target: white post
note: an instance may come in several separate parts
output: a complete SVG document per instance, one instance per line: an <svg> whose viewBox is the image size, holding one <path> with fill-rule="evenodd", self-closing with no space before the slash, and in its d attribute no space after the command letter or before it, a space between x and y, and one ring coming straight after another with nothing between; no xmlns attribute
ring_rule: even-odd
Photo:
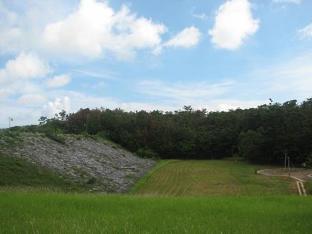
<svg viewBox="0 0 312 234"><path fill-rule="evenodd" d="M290 176L290 157L288 157L288 168L289 178Z"/></svg>
<svg viewBox="0 0 312 234"><path fill-rule="evenodd" d="M13 120L13 118L11 117L7 118L9 119L9 129L11 127L11 123Z"/></svg>

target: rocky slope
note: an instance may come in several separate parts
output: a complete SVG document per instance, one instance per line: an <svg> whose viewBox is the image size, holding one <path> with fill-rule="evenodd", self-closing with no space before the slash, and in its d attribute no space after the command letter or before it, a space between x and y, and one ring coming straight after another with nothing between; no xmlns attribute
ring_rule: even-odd
<svg viewBox="0 0 312 234"><path fill-rule="evenodd" d="M13 146L7 147L5 142L0 143L0 151L5 154L28 160L36 164L53 170L73 182L84 185L88 185L92 191L119 192L127 192L131 186L155 164L155 161L148 159L142 159L112 143L79 136L69 135L64 136L65 142L64 144L55 141L41 134L27 133L23 133L18 138L17 143Z"/></svg>

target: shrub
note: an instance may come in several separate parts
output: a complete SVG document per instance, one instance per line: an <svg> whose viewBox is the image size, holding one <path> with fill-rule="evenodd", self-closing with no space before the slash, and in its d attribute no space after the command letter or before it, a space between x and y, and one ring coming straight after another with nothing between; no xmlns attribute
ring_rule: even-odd
<svg viewBox="0 0 312 234"><path fill-rule="evenodd" d="M306 159L305 162L306 167L308 168L312 168L312 153L310 153Z"/></svg>
<svg viewBox="0 0 312 234"><path fill-rule="evenodd" d="M97 136L106 140L109 139L109 133L106 131L101 131L96 134Z"/></svg>
<svg viewBox="0 0 312 234"><path fill-rule="evenodd" d="M18 142L21 140L20 133L21 132L10 130L12 129L7 129L9 130L1 130L0 133L0 144L4 144L8 146L13 146Z"/></svg>
<svg viewBox="0 0 312 234"><path fill-rule="evenodd" d="M65 144L65 138L62 136L57 134L50 131L46 131L48 132L45 132L45 136L49 138L50 139L62 144Z"/></svg>
<svg viewBox="0 0 312 234"><path fill-rule="evenodd" d="M158 158L157 152L156 154L153 150L149 149L151 148L143 147L145 148L139 148L136 153L139 157L146 158L154 158L154 159Z"/></svg>
<svg viewBox="0 0 312 234"><path fill-rule="evenodd" d="M87 184L91 185L96 183L96 178L92 177L87 181Z"/></svg>

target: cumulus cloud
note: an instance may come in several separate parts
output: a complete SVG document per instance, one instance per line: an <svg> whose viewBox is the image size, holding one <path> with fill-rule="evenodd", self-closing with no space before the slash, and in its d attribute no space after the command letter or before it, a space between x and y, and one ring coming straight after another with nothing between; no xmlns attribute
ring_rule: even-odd
<svg viewBox="0 0 312 234"><path fill-rule="evenodd" d="M134 57L138 51L144 50L153 52L163 46L162 36L167 32L167 28L163 23L154 21L150 18L138 15L132 11L127 6L123 6L119 9L113 9L110 5L108 1L101 0L80 0L79 5L73 8L73 4L59 0L48 0L46 1L31 1L31 4L19 4L15 3L11 5L0 1L0 54L16 54L22 51L35 51L48 57L54 56L69 61L88 58L98 58L107 57L112 55L120 59L129 59Z"/></svg>
<svg viewBox="0 0 312 234"><path fill-rule="evenodd" d="M308 25L298 31L299 34L301 38L305 39L306 38L312 38L312 23Z"/></svg>
<svg viewBox="0 0 312 234"><path fill-rule="evenodd" d="M44 45L53 51L76 55L81 55L89 57L98 57L104 53L109 52L120 58L127 58L133 56L137 49L150 49L158 46L161 42L161 35L166 31L166 27L162 24L155 23L150 19L139 17L133 13L125 6L116 12L109 6L107 2L101 2L94 0L81 0L78 9L63 20L49 24L45 28L43 33Z"/></svg>
<svg viewBox="0 0 312 234"><path fill-rule="evenodd" d="M42 33L46 25L57 20L62 18L67 15L69 11L73 9L73 1L53 0L47 0L41 1L35 0L15 1L0 0L0 54L17 54L23 51L27 51L46 52L43 43Z"/></svg>
<svg viewBox="0 0 312 234"><path fill-rule="evenodd" d="M0 69L0 100L12 96L30 94L34 94L41 93L41 89L34 80L42 78L48 74L51 70L48 65L37 56L33 54L27 53L21 53L15 58L8 61L6 63L2 69ZM31 96L25 96L21 97L18 103L21 104L26 104ZM34 98L38 100L37 96Z"/></svg>
<svg viewBox="0 0 312 234"><path fill-rule="evenodd" d="M184 29L176 35L171 39L164 44L165 47L178 47L189 48L197 45L200 39L201 34L197 27L191 26L193 27L188 27Z"/></svg>
<svg viewBox="0 0 312 234"><path fill-rule="evenodd" d="M9 60L5 65L5 67L0 70L0 83L2 82L15 80L22 79L26 80L27 79L31 79L44 76L48 74L50 70L48 65L44 62L37 56L33 54L29 53L24 53L22 52L14 59Z"/></svg>
<svg viewBox="0 0 312 234"><path fill-rule="evenodd" d="M234 50L239 48L247 38L254 34L258 30L259 26L259 20L254 18L252 14L250 1L246 0L229 0L222 4L219 8L216 13L215 20L213 28L209 32L211 39L212 43L216 45L217 47L225 49Z"/></svg>
<svg viewBox="0 0 312 234"><path fill-rule="evenodd" d="M66 96L65 97L59 98L55 98L54 101L47 102L49 103L45 105L44 106L42 112L43 115L49 117L51 117L60 112L63 110L64 110L67 112L69 112L71 108L71 105L70 98Z"/></svg>
<svg viewBox="0 0 312 234"><path fill-rule="evenodd" d="M71 82L71 78L70 76L66 74L61 74L63 75L59 75L55 76L52 78L48 80L47 81L47 86L51 88L55 88L62 87L66 85Z"/></svg>

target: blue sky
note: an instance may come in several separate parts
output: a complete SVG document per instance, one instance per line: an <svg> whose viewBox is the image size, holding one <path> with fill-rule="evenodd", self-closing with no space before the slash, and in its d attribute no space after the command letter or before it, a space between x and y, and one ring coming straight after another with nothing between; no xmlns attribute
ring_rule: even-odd
<svg viewBox="0 0 312 234"><path fill-rule="evenodd" d="M13 117L15 126L36 123L40 115L51 116L65 108L68 113L87 107L121 108L127 110L173 110L180 109L185 105L217 111L230 109L254 107L260 104L268 103L269 98L281 102L292 99L303 100L312 96L312 0L195 0L151 1L139 0L128 1L74 0L70 1L54 0L41 1L37 0L0 0L0 127L7 127L9 116Z"/></svg>

